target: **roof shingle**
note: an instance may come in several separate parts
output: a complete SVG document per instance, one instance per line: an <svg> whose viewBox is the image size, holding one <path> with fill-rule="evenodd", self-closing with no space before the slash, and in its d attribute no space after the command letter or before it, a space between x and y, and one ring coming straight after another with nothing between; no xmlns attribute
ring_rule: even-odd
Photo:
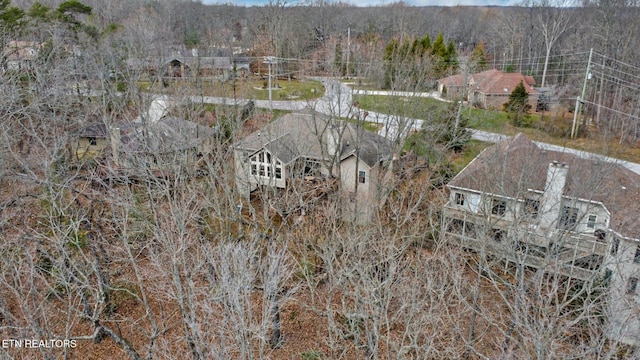
<svg viewBox="0 0 640 360"><path fill-rule="evenodd" d="M573 154L542 149L521 133L511 138L486 149L471 162L468 166L449 182L449 186L469 189L481 192L523 199L524 194L531 190L544 191L548 165L554 161L567 164L569 169L564 190L565 196L598 202L602 203L611 214L609 227L624 236L640 239L640 176L619 164L609 162L596 158L582 158Z"/></svg>

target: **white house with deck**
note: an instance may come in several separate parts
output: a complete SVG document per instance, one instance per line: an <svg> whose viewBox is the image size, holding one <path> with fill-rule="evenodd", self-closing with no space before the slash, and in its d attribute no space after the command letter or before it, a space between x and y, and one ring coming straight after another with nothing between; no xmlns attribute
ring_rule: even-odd
<svg viewBox="0 0 640 360"><path fill-rule="evenodd" d="M640 345L640 215L640 176L620 165L595 158L589 159L566 153L542 149L520 134L486 149L449 182L450 197L443 210L443 235L461 246L531 267L577 279L590 280L600 277L607 279L609 288L606 334L611 339L632 345Z"/></svg>

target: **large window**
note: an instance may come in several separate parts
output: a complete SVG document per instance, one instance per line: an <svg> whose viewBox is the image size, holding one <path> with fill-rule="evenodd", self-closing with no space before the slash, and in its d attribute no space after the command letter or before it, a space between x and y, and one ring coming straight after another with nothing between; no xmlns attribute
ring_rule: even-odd
<svg viewBox="0 0 640 360"><path fill-rule="evenodd" d="M637 246L634 258L634 263L640 263L640 245L638 246Z"/></svg>
<svg viewBox="0 0 640 360"><path fill-rule="evenodd" d="M251 166L251 175L270 178L274 177L277 179L282 179L282 164L279 160L275 160L273 163L271 154L265 151L263 151L254 155L250 158Z"/></svg>
<svg viewBox="0 0 640 360"><path fill-rule="evenodd" d="M306 159L304 164L304 168L303 175L306 176L317 176L321 175L321 166L320 162L314 160Z"/></svg>
<svg viewBox="0 0 640 360"><path fill-rule="evenodd" d="M610 254L615 256L618 252L620 244L620 238L616 237L613 240L612 246L611 247Z"/></svg>
<svg viewBox="0 0 640 360"><path fill-rule="evenodd" d="M539 209L540 202L538 200L526 198L524 204L524 214L531 219L535 219L538 217Z"/></svg>
<svg viewBox="0 0 640 360"><path fill-rule="evenodd" d="M578 209L572 207L564 206L562 209L560 220L558 224L558 228L563 229L572 229L577 222L578 216Z"/></svg>
<svg viewBox="0 0 640 360"><path fill-rule="evenodd" d="M448 226L447 231L454 234L462 234L463 232L464 223L463 220L457 219L451 219L451 220Z"/></svg>
<svg viewBox="0 0 640 360"><path fill-rule="evenodd" d="M504 216L506 212L506 201L501 199L493 199L491 212L493 215Z"/></svg>

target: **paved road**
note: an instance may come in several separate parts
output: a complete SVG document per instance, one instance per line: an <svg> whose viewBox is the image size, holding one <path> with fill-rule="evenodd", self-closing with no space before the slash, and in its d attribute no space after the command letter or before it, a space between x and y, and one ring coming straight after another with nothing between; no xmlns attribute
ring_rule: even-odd
<svg viewBox="0 0 640 360"><path fill-rule="evenodd" d="M272 108L293 111L310 107L321 113L347 118L364 119L369 122L374 122L382 125L379 134L393 141L406 137L409 132L420 129L423 123L422 119L405 118L392 115L373 112L368 112L353 106L352 89L345 84L337 80L328 78L315 78L323 83L326 90L323 98L306 101L272 101ZM618 163L636 173L640 174L640 164L630 162L564 147L540 142L535 143L542 148L557 151L571 153L584 158L592 158L596 157L611 162ZM473 139L494 143L500 142L509 136L471 129ZM234 100L227 98L192 96L190 101L219 104L232 104ZM255 107L270 108L269 100L255 100ZM419 93L418 96L439 98L436 93ZM393 93L376 91L375 94L382 95L398 95L398 91ZM249 100L238 100L238 104L244 104ZM403 96L409 96L413 93L407 93ZM163 107L157 104L157 108Z"/></svg>
<svg viewBox="0 0 640 360"><path fill-rule="evenodd" d="M614 158L588 152L565 147L541 142L534 141L534 143L541 148L553 151L563 152L573 154L582 158L594 159L595 158L606 161L619 164L640 175L640 164L626 161ZM499 134L482 131L483 130L469 129L472 133L472 138L477 140L494 143L497 143L509 138L510 136Z"/></svg>

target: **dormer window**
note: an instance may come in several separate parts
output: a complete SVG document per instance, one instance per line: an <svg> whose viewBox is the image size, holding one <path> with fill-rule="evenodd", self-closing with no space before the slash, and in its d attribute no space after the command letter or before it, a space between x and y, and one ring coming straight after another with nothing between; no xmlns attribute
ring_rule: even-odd
<svg viewBox="0 0 640 360"><path fill-rule="evenodd" d="M597 216L592 214L589 214L587 220L587 228L592 229L594 229L597 221Z"/></svg>
<svg viewBox="0 0 640 360"><path fill-rule="evenodd" d="M459 206L461 206L465 205L465 197L463 193L455 193L455 204Z"/></svg>

